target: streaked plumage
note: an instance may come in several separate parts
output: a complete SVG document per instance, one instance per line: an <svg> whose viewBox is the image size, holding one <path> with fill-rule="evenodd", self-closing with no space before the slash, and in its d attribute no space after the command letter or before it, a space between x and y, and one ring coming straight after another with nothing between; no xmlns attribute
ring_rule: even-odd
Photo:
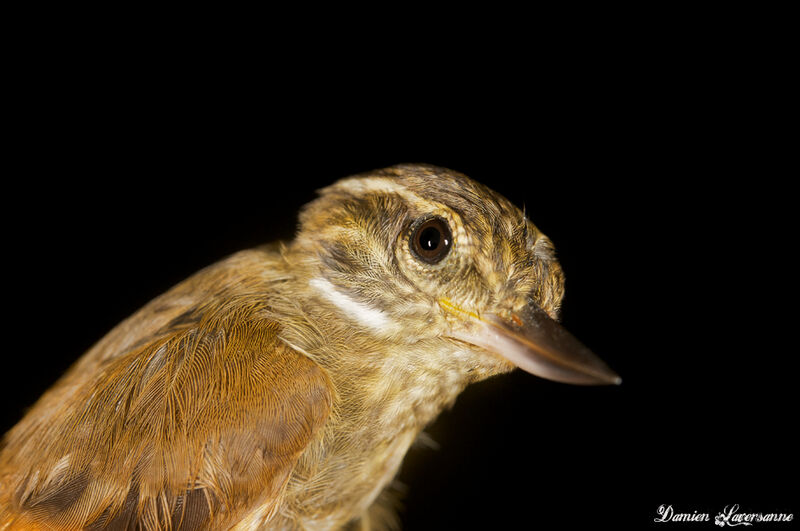
<svg viewBox="0 0 800 531"><path fill-rule="evenodd" d="M613 373L583 351L551 370L559 350L576 350L569 337L543 343L523 330L520 316L544 322L557 316L563 292L563 276L550 243L507 199L455 172L426 165L402 165L338 181L302 211L299 235L293 242L243 251L201 271L154 300L119 325L85 354L4 438L0 461L0 529L226 529L277 528L330 529L357 521L368 528L373 504L395 475L405 453L420 431L470 383L515 367L494 351L485 330L506 334L521 353L544 344L531 371L545 358L543 375L579 383L613 381ZM416 222L435 216L452 230L452 247L438 263L420 261L408 241Z"/></svg>

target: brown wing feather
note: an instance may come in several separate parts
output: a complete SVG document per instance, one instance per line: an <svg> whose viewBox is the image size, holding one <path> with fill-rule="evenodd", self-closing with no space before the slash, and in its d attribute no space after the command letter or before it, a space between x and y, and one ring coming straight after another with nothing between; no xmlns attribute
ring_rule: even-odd
<svg viewBox="0 0 800 531"><path fill-rule="evenodd" d="M259 507L268 512L275 505L297 459L327 419L331 403L330 382L318 366L280 341L277 324L265 317L266 308L252 297L218 293L218 303L179 312L172 307L170 321L138 331L140 339L134 346L116 344L116 356L87 355L7 434L0 460L0 529L47 529L104 528L184 529L227 527ZM80 369L93 369L93 377L81 376Z"/></svg>

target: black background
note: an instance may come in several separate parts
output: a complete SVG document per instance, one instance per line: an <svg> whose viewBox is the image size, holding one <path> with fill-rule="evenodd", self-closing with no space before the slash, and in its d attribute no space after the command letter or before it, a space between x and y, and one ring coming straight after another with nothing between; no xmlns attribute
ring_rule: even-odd
<svg viewBox="0 0 800 531"><path fill-rule="evenodd" d="M783 270L792 243L781 233L793 224L781 158L787 151L783 69L745 44L699 40L684 48L667 32L661 40L603 38L553 41L545 50L524 41L510 44L520 54L509 59L501 50L475 64L479 47L455 65L448 53L435 56L433 68L395 57L365 67L341 65L335 57L293 60L268 54L236 61L228 55L150 52L145 61L135 47L102 54L46 48L17 78L5 181L6 240L5 337L2 430L10 428L45 389L83 352L124 317L193 272L240 249L294 236L297 210L322 186L347 175L402 162L428 162L464 172L525 207L532 221L554 241L568 281L561 322L624 377L621 387L583 388L547 382L519 371L472 386L428 431L440 448L413 450L399 475L407 490L401 515L405 529L474 528L568 528L597 524L652 526L658 505L714 514L734 502L746 510L796 512L796 347L784 338L792 325L791 286Z"/></svg>

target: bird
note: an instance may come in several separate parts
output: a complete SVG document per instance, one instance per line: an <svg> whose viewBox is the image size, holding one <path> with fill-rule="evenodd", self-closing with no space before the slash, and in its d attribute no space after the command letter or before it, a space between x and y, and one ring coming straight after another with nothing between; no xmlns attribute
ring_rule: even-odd
<svg viewBox="0 0 800 531"><path fill-rule="evenodd" d="M558 322L565 280L551 241L508 199L457 171L426 164L401 164L343 178L324 188L300 212L295 239L240 251L203 269L158 296L102 337L31 407L0 443L0 530L35 529L374 529L395 525L384 495L407 452L423 431L469 384L519 368L542 378L573 384L619 384L621 378Z"/></svg>

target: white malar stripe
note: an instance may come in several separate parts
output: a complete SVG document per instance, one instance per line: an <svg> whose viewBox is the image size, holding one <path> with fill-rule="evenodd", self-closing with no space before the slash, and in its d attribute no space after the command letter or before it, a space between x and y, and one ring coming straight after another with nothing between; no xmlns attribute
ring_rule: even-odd
<svg viewBox="0 0 800 531"><path fill-rule="evenodd" d="M386 332L392 323L391 319L382 311L368 306L351 298L337 290L335 286L326 279L319 277L315 277L309 283L312 287L316 289L330 302L341 310L349 317L355 321L377 331Z"/></svg>

